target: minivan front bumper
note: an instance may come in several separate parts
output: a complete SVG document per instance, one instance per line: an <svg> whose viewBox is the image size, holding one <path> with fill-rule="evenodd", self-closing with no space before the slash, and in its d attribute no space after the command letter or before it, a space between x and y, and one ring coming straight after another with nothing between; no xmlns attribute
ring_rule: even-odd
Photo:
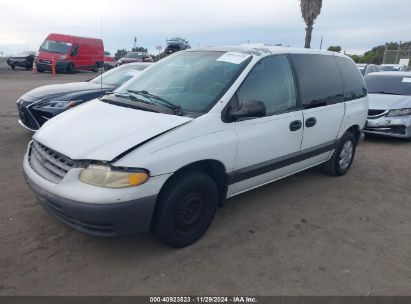
<svg viewBox="0 0 411 304"><path fill-rule="evenodd" d="M25 174L27 183L35 195L40 204L52 215L65 224L77 230L90 235L102 237L111 237L129 235L140 233L148 232L150 227L153 212L157 196L153 196L120 203L104 204L92 204L75 201L58 196L44 190L37 185Z"/></svg>
<svg viewBox="0 0 411 304"><path fill-rule="evenodd" d="M381 135L400 138L411 138L411 115L406 115L404 116L395 116L391 117L383 116L376 118L368 118L366 125L364 129L364 133L368 134L372 134Z"/></svg>
<svg viewBox="0 0 411 304"><path fill-rule="evenodd" d="M158 186L164 181L164 176L161 177L161 181L155 181L150 185L146 185L153 190L148 193L131 196L129 190L139 193L138 189L107 189L86 184L78 181L78 172L73 168L62 181L58 184L51 183L40 176L32 169L28 159L28 153L25 154L23 166L25 179L28 185L35 195L40 204L52 215L62 222L75 229L89 235L104 237L112 237L130 235L147 232L149 231L157 197ZM69 197L68 192L76 192L74 197ZM107 197L109 197L110 202L107 202ZM151 179L156 180L156 176Z"/></svg>

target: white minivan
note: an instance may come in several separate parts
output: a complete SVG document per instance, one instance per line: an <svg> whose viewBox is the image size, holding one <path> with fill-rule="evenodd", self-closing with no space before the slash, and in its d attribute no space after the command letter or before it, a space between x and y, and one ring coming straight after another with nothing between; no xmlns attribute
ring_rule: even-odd
<svg viewBox="0 0 411 304"><path fill-rule="evenodd" d="M359 139L367 118L368 104L367 90L362 76L351 59L341 54L314 50L261 46L240 46L207 48L178 52L154 64L110 94L81 105L50 120L33 136L24 159L24 170L27 181L43 207L62 222L85 233L98 236L115 236L151 231L167 244L174 247L182 247L199 239L209 227L218 206L222 206L225 199L320 164L331 174L337 176L345 174L351 166Z"/></svg>

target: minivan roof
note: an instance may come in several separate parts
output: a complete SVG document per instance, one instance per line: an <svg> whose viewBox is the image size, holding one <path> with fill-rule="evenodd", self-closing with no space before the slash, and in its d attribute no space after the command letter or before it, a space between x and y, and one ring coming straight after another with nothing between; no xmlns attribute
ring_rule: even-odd
<svg viewBox="0 0 411 304"><path fill-rule="evenodd" d="M188 52L203 51L212 51L235 52L246 53L262 57L274 54L311 54L330 55L335 54L333 55L344 57L349 57L337 52L326 51L315 49L298 48L277 46L266 44L248 44L243 45L206 47L198 49L193 49L187 50Z"/></svg>

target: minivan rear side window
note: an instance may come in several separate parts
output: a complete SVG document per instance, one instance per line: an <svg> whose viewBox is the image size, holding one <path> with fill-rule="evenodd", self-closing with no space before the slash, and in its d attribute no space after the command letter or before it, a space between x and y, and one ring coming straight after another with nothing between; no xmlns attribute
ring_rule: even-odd
<svg viewBox="0 0 411 304"><path fill-rule="evenodd" d="M340 75L334 56L330 55L306 54L292 54L291 57L292 62L296 71L299 86L301 95L301 100L303 108L310 108L329 105L345 101L344 100L342 83Z"/></svg>
<svg viewBox="0 0 411 304"><path fill-rule="evenodd" d="M341 73L344 89L344 97L346 101L364 97L367 93L365 82L355 65L350 59L342 57L335 56L336 61ZM369 67L373 69L372 72L373 72L375 67L371 66Z"/></svg>
<svg viewBox="0 0 411 304"><path fill-rule="evenodd" d="M266 116L281 113L296 108L297 104L295 86L292 72L288 58L286 55L277 55L264 58L256 64L246 78L237 92L237 96L239 105L243 104L246 100L257 100L263 102L266 107Z"/></svg>

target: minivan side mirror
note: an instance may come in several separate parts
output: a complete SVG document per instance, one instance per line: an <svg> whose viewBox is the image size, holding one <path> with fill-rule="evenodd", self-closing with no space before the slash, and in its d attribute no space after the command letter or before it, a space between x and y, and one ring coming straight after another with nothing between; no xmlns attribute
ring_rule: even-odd
<svg viewBox="0 0 411 304"><path fill-rule="evenodd" d="M254 100L247 100L237 109L232 109L229 114L230 118L233 120L235 120L243 118L251 118L264 117L266 114L266 109L265 105L262 101Z"/></svg>

